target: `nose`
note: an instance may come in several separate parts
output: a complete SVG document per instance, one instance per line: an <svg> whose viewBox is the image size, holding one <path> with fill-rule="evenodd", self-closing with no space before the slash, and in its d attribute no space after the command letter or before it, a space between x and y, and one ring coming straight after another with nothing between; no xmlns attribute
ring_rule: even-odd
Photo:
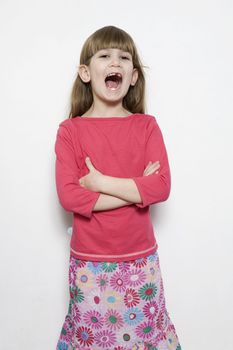
<svg viewBox="0 0 233 350"><path fill-rule="evenodd" d="M110 65L113 66L120 66L120 60L118 56L112 56L111 58Z"/></svg>

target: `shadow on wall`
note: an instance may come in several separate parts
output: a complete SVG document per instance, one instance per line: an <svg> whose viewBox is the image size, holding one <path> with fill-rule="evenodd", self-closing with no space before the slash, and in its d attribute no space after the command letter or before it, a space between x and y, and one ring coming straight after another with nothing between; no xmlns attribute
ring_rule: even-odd
<svg viewBox="0 0 233 350"><path fill-rule="evenodd" d="M162 228L166 226L169 221L170 213L171 211L172 213L172 206L171 199L168 200L170 201L167 201L155 204L155 205L150 206L151 220L156 232L156 236L159 236L161 229L164 232L162 233L164 234L166 230L163 230L162 229Z"/></svg>

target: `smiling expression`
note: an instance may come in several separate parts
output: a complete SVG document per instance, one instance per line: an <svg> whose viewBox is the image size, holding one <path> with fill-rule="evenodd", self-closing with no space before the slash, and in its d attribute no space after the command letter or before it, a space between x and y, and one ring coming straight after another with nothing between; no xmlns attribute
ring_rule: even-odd
<svg viewBox="0 0 233 350"><path fill-rule="evenodd" d="M126 95L130 86L134 86L136 84L138 76L138 72L136 68L134 68L131 54L129 52L125 52L119 49L111 48L106 49L102 49L96 52L92 57L89 65L79 65L79 75L83 82L91 84L94 102L98 99L107 102L121 102Z"/></svg>

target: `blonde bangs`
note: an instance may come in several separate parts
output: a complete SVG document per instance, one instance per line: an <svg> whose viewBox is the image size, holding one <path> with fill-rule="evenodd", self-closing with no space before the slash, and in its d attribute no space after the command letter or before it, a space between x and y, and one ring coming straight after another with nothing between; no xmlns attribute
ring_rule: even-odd
<svg viewBox="0 0 233 350"><path fill-rule="evenodd" d="M112 26L108 27L102 28L91 35L87 40L83 48L80 58L80 64L84 64L88 65L92 56L100 50L110 48L116 48L126 52L129 52L134 60L136 55L134 44L132 39L129 34L121 29Z"/></svg>

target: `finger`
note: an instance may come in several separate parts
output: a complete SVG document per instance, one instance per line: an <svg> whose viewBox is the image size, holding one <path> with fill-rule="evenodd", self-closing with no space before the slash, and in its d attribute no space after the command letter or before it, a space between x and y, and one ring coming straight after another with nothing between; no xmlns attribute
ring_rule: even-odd
<svg viewBox="0 0 233 350"><path fill-rule="evenodd" d="M152 164L154 165L150 166L150 168L148 168L145 172L144 170L144 175L149 175L155 172L156 170L157 172L160 167L160 164Z"/></svg>
<svg viewBox="0 0 233 350"><path fill-rule="evenodd" d="M148 175L150 175L154 173L158 174L159 171L154 169L154 170L149 171L147 174Z"/></svg>
<svg viewBox="0 0 233 350"><path fill-rule="evenodd" d="M152 163L150 160L145 169L145 170L149 168Z"/></svg>
<svg viewBox="0 0 233 350"><path fill-rule="evenodd" d="M159 163L161 162L157 161L153 163L152 162L152 166L157 166L161 164Z"/></svg>
<svg viewBox="0 0 233 350"><path fill-rule="evenodd" d="M91 161L89 157L86 157L85 160L85 162L89 170L92 170L94 168Z"/></svg>
<svg viewBox="0 0 233 350"><path fill-rule="evenodd" d="M160 167L160 163L158 162L156 162L154 163L148 167L148 170L154 170L159 168Z"/></svg>
<svg viewBox="0 0 233 350"><path fill-rule="evenodd" d="M148 166L156 163L160 161L153 162L151 161L149 161L147 165Z"/></svg>
<svg viewBox="0 0 233 350"><path fill-rule="evenodd" d="M155 166L160 163L159 162L159 161L151 163L153 162L150 161L147 166L146 169L150 169L150 168Z"/></svg>

